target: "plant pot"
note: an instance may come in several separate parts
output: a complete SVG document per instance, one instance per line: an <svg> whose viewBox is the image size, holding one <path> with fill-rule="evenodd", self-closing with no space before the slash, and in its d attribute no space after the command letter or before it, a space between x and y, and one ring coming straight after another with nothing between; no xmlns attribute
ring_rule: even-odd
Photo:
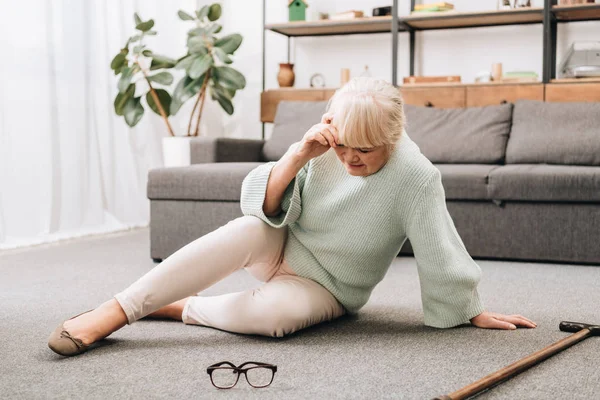
<svg viewBox="0 0 600 400"><path fill-rule="evenodd" d="M293 87L295 79L295 74L293 70L294 64L288 63L279 63L280 68L277 77L278 82L280 87Z"/></svg>
<svg viewBox="0 0 600 400"><path fill-rule="evenodd" d="M191 152L190 143L191 137L184 136L164 137L162 141L163 153L164 166L167 167L190 166L191 162L191 158L190 156Z"/></svg>

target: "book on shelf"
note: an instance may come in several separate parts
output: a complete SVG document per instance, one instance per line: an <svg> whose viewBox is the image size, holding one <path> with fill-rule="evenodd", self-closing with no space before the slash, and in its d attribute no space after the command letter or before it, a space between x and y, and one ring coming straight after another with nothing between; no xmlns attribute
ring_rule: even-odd
<svg viewBox="0 0 600 400"><path fill-rule="evenodd" d="M346 20L351 19L360 18L364 17L364 11L351 10L349 11L343 12L335 14L330 16L329 19L334 20Z"/></svg>
<svg viewBox="0 0 600 400"><path fill-rule="evenodd" d="M403 78L403 84L420 84L441 83L461 83L461 76L410 76Z"/></svg>
<svg viewBox="0 0 600 400"><path fill-rule="evenodd" d="M453 9L454 9L454 5L452 3L442 2L434 2L436 3L431 3L415 5L415 10L422 10L434 8Z"/></svg>
<svg viewBox="0 0 600 400"><path fill-rule="evenodd" d="M426 15L437 14L456 13L457 11L458 10L450 9L427 9L423 10L416 10L411 12L411 15Z"/></svg>

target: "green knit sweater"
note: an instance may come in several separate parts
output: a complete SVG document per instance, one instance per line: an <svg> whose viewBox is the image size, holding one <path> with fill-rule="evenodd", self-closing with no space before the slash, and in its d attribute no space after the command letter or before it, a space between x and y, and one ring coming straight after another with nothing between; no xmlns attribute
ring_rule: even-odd
<svg viewBox="0 0 600 400"><path fill-rule="evenodd" d="M447 210L440 172L420 151L419 147L404 132L389 160L379 171L368 176L353 176L348 173L332 149L320 156L312 159L302 168L286 189L281 205L282 211L277 217L267 217L262 210L270 171L277 162L268 162L252 170L242 183L241 208L244 215L253 215L275 228L288 229L288 238L284 251L285 258L297 275L314 280L329 290L350 313L356 313L368 300L373 289L383 278L408 237L413 248L419 276L425 325L441 328L447 328L466 323L473 317L484 311L484 306L478 295L477 285L481 277L481 270L468 253Z"/></svg>

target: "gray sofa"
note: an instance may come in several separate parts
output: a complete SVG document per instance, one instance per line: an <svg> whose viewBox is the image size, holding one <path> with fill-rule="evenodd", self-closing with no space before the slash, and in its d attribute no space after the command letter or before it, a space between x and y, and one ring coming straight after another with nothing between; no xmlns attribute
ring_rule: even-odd
<svg viewBox="0 0 600 400"><path fill-rule="evenodd" d="M550 103L522 100L513 104L455 109L439 109L406 105L407 133L441 172L449 211L470 254L477 258L504 259L599 264L600 257L600 103ZM299 140L310 126L318 122L327 102L282 102L278 107L271 138L267 141L224 138L200 138L192 141L192 166L150 170L147 195L151 202L150 234L152 259L160 261L191 241L242 215L239 203L242 180L252 169L264 162L278 160L291 144ZM410 241L406 242L400 254L411 254Z"/></svg>

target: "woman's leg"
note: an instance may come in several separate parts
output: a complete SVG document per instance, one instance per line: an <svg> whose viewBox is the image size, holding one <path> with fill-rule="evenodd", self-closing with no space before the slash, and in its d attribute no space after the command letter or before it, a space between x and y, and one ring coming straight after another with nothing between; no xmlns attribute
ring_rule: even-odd
<svg viewBox="0 0 600 400"><path fill-rule="evenodd" d="M236 219L188 244L166 259L124 290L91 312L65 322L65 329L87 344L104 337L127 324L131 324L166 305L195 294L211 286L237 270L250 265L262 265L267 269L272 269L281 263L288 228L279 229L273 228L256 217L245 216Z"/></svg>
<svg viewBox="0 0 600 400"><path fill-rule="evenodd" d="M345 309L327 289L312 280L298 276L292 271L286 274L286 268L291 271L284 260L283 268L279 271L267 282L259 288L216 296L194 296L189 298L185 304L182 317L184 323L189 324L200 325L237 333L282 337L312 325L331 320L345 314Z"/></svg>

